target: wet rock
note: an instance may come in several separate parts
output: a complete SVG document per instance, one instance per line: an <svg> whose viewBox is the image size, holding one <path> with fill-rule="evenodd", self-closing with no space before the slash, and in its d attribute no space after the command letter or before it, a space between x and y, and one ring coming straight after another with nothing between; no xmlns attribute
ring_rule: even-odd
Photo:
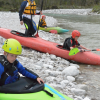
<svg viewBox="0 0 100 100"><path fill-rule="evenodd" d="M53 69L53 66L52 65L44 64L43 63L43 67L50 68L48 69Z"/></svg>
<svg viewBox="0 0 100 100"><path fill-rule="evenodd" d="M71 76L67 76L68 81L73 82L75 81L75 78Z"/></svg>
<svg viewBox="0 0 100 100"><path fill-rule="evenodd" d="M77 86L76 84L76 88L82 89L86 91L88 91L88 89L87 85L82 84L78 84Z"/></svg>
<svg viewBox="0 0 100 100"><path fill-rule="evenodd" d="M86 91L85 90L72 88L71 90L75 95L83 97L86 95Z"/></svg>
<svg viewBox="0 0 100 100"><path fill-rule="evenodd" d="M64 75L65 74L67 76L75 76L79 74L80 72L77 68L76 66L70 66L66 68L65 68L62 73Z"/></svg>
<svg viewBox="0 0 100 100"><path fill-rule="evenodd" d="M55 55L50 55L51 60L56 60L57 59Z"/></svg>

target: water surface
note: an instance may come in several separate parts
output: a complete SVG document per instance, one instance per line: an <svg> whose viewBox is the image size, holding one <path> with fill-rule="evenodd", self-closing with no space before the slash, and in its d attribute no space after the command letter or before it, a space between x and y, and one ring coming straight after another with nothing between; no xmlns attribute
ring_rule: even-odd
<svg viewBox="0 0 100 100"><path fill-rule="evenodd" d="M74 30L79 30L81 32L81 36L78 41L79 41L80 44L90 49L93 49L100 48L100 15L85 15L69 14L60 14L46 13L46 15L51 16L52 16L57 19L58 23L57 27L58 26L69 30L69 32L64 33L60 34L64 39L62 42L64 42L65 39L66 38L71 36L71 32ZM93 100L100 100L100 66L90 65L78 64L80 65L80 69L82 73L80 76L85 77L81 80L83 81L80 81L80 79L77 79L77 82L81 82L83 83L87 85L88 85L88 90L89 88L88 94L92 99ZM100 52L93 52L95 53L99 55L100 55Z"/></svg>

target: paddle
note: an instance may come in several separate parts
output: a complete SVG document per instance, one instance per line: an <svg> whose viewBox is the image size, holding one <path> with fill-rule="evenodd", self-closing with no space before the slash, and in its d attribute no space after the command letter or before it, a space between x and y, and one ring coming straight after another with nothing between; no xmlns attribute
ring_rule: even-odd
<svg viewBox="0 0 100 100"><path fill-rule="evenodd" d="M70 56L77 54L79 52L80 52L78 48L72 48L69 53L69 57Z"/></svg>
<svg viewBox="0 0 100 100"><path fill-rule="evenodd" d="M52 33L57 34L57 30L51 30L48 32Z"/></svg>
<svg viewBox="0 0 100 100"><path fill-rule="evenodd" d="M40 20L41 16L41 13L40 15L38 25L37 34L34 36L39 37L38 33ZM43 5L43 0L42 0L41 5L41 10L39 11L42 11Z"/></svg>
<svg viewBox="0 0 100 100"><path fill-rule="evenodd" d="M77 54L79 52L80 52L82 51L77 48L74 48L70 50L69 55L70 56ZM100 49L94 49L90 50L86 50L83 52L90 51L100 51Z"/></svg>

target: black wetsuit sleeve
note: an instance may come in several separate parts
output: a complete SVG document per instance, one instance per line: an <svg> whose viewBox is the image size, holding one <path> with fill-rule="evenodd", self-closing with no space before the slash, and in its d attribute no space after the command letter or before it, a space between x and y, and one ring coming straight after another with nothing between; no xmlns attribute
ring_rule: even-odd
<svg viewBox="0 0 100 100"><path fill-rule="evenodd" d="M24 20L22 19L22 15L27 4L27 1L23 1L21 4L19 12L19 17L20 21Z"/></svg>

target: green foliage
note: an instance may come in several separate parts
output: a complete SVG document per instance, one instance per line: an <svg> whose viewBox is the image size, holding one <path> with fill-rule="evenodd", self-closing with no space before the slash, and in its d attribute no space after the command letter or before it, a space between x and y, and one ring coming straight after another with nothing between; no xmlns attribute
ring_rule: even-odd
<svg viewBox="0 0 100 100"><path fill-rule="evenodd" d="M92 12L96 12L100 13L100 5L95 5L93 8Z"/></svg>
<svg viewBox="0 0 100 100"><path fill-rule="evenodd" d="M93 11L95 11L93 12L100 10L98 9L100 8L93 5L98 5L99 5L100 1L100 0L44 0L43 7L44 11L46 9L63 9L72 8L70 9L79 8L83 8L90 7L88 8L93 7L94 6ZM0 0L0 10L3 11L17 11L15 12L19 11L20 6L22 1L25 1L23 0ZM41 6L41 1L43 0L35 0L35 1L37 5L38 10L40 10Z"/></svg>

